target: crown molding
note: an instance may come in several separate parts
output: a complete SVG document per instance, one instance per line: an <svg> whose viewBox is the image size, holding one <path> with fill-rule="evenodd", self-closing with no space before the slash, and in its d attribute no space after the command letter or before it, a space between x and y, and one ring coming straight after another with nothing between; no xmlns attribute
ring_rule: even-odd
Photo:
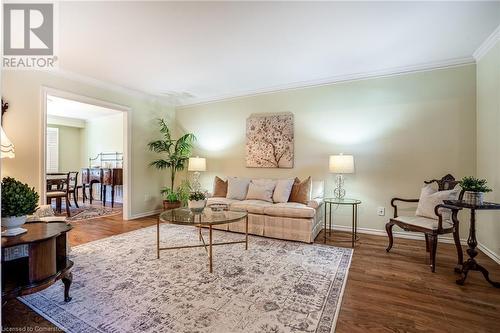
<svg viewBox="0 0 500 333"><path fill-rule="evenodd" d="M248 91L232 94L221 95L214 97L203 98L181 101L176 105L179 109L206 104L230 100L234 99L250 97L265 94L322 86L346 82L363 80L401 75L436 70L475 64L474 57L465 57L443 61L393 68L383 70L335 76L316 80L304 81Z"/></svg>
<svg viewBox="0 0 500 333"><path fill-rule="evenodd" d="M60 69L48 72L59 77L86 84L99 88L104 89L134 97L145 100L152 100L156 101L165 106L174 107L178 104L176 100L162 96L149 93L139 90L104 81L97 79L84 75L73 72Z"/></svg>
<svg viewBox="0 0 500 333"><path fill-rule="evenodd" d="M500 39L500 24L477 49L473 54L474 60L478 61L492 49Z"/></svg>

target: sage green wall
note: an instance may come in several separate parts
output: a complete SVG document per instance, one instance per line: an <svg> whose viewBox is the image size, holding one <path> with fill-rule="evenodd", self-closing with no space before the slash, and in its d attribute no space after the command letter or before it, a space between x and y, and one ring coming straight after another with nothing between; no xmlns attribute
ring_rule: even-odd
<svg viewBox="0 0 500 333"><path fill-rule="evenodd" d="M496 202L500 202L500 42L497 42L495 46L484 56L478 61L477 68L477 173L478 177L487 179L493 192L486 195L487 200ZM478 221L477 226L478 241L494 253L498 261L500 261L500 218L499 212L486 212L480 211L477 217Z"/></svg>
<svg viewBox="0 0 500 333"><path fill-rule="evenodd" d="M181 130L193 132L198 136L197 154L207 158L208 171L202 174L202 186L211 190L214 175L280 178L296 176L305 177L310 175L315 179L326 180L327 196L331 196L335 177L328 173L328 155L342 152L355 155L355 174L346 176L347 196L361 199L359 227L384 231L384 226L391 214L390 199L395 196L414 198L418 197L423 180L440 177L448 173L458 177L476 174L476 129L475 112L476 104L475 65L467 65L459 67L341 83L265 94L180 108L176 108L176 122ZM291 169L258 169L245 167L245 120L253 113L270 113L291 111L295 118L295 167ZM350 224L350 210L338 209L333 223L346 226ZM377 216L377 206L386 207L386 216ZM466 223L462 223L462 237L466 237Z"/></svg>
<svg viewBox="0 0 500 333"><path fill-rule="evenodd" d="M59 128L59 149L58 154L59 172L79 171L83 165L82 165L81 161L82 139L82 129L77 127L64 126L58 125L49 124L46 126L53 128Z"/></svg>

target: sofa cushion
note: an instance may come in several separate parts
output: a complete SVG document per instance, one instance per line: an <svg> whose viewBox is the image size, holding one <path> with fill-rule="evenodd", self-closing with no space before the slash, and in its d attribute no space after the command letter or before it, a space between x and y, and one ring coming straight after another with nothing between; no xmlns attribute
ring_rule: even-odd
<svg viewBox="0 0 500 333"><path fill-rule="evenodd" d="M258 214L264 214L264 212L265 208L270 207L274 204L271 203L266 201L258 200L244 200L242 201L237 201L231 204L230 208L233 209L241 209L245 210L249 213Z"/></svg>
<svg viewBox="0 0 500 333"><path fill-rule="evenodd" d="M277 180L276 186L273 195L273 201L276 203L285 203L289 200L292 188L295 181L292 177L291 179L283 179Z"/></svg>
<svg viewBox="0 0 500 333"><path fill-rule="evenodd" d="M257 182L252 180L249 185L246 200L261 200L269 202L273 201L272 197L276 185L276 181L262 182Z"/></svg>
<svg viewBox="0 0 500 333"><path fill-rule="evenodd" d="M222 204L230 206L233 203L238 201L239 200L225 198L217 197L211 197L207 199L207 206L209 206L215 204Z"/></svg>
<svg viewBox="0 0 500 333"><path fill-rule="evenodd" d="M311 177L307 178L301 182L298 178L295 178L295 181L292 187L291 193L290 195L289 202L295 202L305 204L311 199L312 184Z"/></svg>
<svg viewBox="0 0 500 333"><path fill-rule="evenodd" d="M288 202L286 203L277 203L264 209L264 214L271 216L285 217L298 218L314 218L316 210L311 207L309 207L304 204L293 202Z"/></svg>
<svg viewBox="0 0 500 333"><path fill-rule="evenodd" d="M227 180L225 181L220 178L217 175L214 180L213 197L223 197L225 198L227 194L228 185L228 181Z"/></svg>
<svg viewBox="0 0 500 333"><path fill-rule="evenodd" d="M226 198L230 199L243 200L245 199L247 194L248 188L250 181L249 179L237 177L232 177L228 178L228 186Z"/></svg>
<svg viewBox="0 0 500 333"><path fill-rule="evenodd" d="M438 229L438 221L434 219L418 216L398 216L397 218L393 218L393 220L395 220L411 225L421 227L428 229L434 230ZM453 226L453 223L449 220L443 220L442 225L443 228L449 228Z"/></svg>

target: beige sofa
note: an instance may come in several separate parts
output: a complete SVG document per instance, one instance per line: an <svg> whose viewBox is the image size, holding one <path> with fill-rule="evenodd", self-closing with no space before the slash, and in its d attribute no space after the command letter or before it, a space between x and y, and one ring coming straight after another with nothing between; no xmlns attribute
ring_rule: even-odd
<svg viewBox="0 0 500 333"><path fill-rule="evenodd" d="M259 200L237 200L220 197L210 197L207 202L207 206L215 204L224 204L228 205L230 209L245 209L248 213L249 233L255 235L281 239L312 243L323 227L323 213L324 181L313 181L312 186L311 197L307 205L293 202L279 203L275 203ZM245 221L239 222L217 226L218 229L235 232L245 233Z"/></svg>

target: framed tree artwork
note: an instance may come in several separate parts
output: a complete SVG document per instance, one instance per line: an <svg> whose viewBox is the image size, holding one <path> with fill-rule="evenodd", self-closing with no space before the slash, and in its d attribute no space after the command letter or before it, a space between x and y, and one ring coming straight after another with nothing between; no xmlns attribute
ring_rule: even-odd
<svg viewBox="0 0 500 333"><path fill-rule="evenodd" d="M294 164L294 127L293 114L289 112L284 113L268 114L255 114L247 118L246 127L246 166L257 168L293 168Z"/></svg>

